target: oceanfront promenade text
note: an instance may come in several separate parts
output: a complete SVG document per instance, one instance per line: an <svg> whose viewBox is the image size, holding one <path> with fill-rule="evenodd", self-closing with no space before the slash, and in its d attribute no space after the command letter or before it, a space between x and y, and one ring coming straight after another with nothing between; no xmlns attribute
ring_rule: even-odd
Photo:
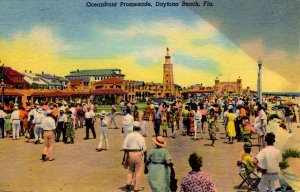
<svg viewBox="0 0 300 192"><path fill-rule="evenodd" d="M119 7L164 7L162 8L169 7L180 7L178 6L185 7L209 7L214 6L214 3L210 1L183 1L179 3L177 2L158 2L160 1L152 2L147 1L143 2L142 1L140 2L124 1L118 2L105 2L107 1L101 2L95 2L87 1L85 5L86 7L95 8L103 8L108 7L106 8Z"/></svg>

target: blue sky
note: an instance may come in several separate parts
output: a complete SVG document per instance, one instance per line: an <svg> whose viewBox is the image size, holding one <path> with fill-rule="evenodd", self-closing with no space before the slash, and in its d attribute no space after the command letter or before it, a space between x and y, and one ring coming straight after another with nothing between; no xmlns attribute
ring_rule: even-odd
<svg viewBox="0 0 300 192"><path fill-rule="evenodd" d="M48 1L36 0L32 1L10 0L3 0L0 4L0 51L0 58L7 65L24 70L28 68L38 72L41 67L62 75L67 75L71 68L86 68L119 67L125 72L128 78L141 78L146 81L162 81L162 76L161 66L164 61L165 48L170 47L174 66L175 82L186 85L196 83L212 84L215 77L219 74L231 74L233 81L236 77L252 75L251 79L245 79L245 84L255 88L256 80L256 61L259 56L263 57L266 70L266 87L271 90L298 90L299 84L295 83L299 71L287 72L298 64L299 52L299 1L293 0L284 1L274 0L261 1L255 0L238 0L230 1L218 0L212 1L215 7L198 7L194 8L178 7L155 7L155 1L151 1L154 7L145 7L90 8L86 7L86 1L78 0ZM276 87L271 87L274 73L280 85ZM179 75L182 71L193 76L194 81ZM148 69L154 71L156 75L145 75ZM282 65L286 66L289 70L282 69ZM106 2L119 2L109 0ZM208 77L203 80L202 76Z"/></svg>

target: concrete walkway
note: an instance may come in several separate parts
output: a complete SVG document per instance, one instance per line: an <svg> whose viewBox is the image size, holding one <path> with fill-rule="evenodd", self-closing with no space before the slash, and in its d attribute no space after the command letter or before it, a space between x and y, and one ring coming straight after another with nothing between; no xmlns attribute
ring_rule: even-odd
<svg viewBox="0 0 300 192"><path fill-rule="evenodd" d="M97 147L99 140L99 124L97 121L96 125L97 139L83 140L85 136L85 129L80 129L76 130L76 135L75 144L64 144L61 142L55 144L55 161L49 162L42 162L40 161L43 144L36 145L32 143L26 143L24 138L17 140L11 140L10 138L0 139L0 191L13 191L32 192L39 191L43 192L62 191L109 191L113 192L122 191L121 189L125 184L127 172L121 165L123 154L120 150L124 139L120 129L109 129L109 151L96 152L95 148ZM178 135L175 139L167 138L168 145L175 167L176 176L179 186L183 177L190 169L188 162L189 155L193 152L200 153L203 157L203 171L207 172L213 179L216 183L218 191L231 192L229 191L246 191L245 188L241 190L237 190L235 186L241 182L236 165L237 158L239 153L242 149L243 143L225 144L224 133L224 128L220 123L220 131L217 135L218 140L216 142L215 147L208 146L209 143L207 131L204 139L193 141L187 136ZM148 136L146 142L148 150L154 147L150 137L154 134L152 122L147 126ZM151 191L146 176L144 174L142 184L144 191ZM299 137L298 129L295 136L295 141L292 146L298 147ZM116 117L120 126L121 121L120 116ZM254 147L252 152L257 153L258 148ZM258 139L252 139L255 145ZM178 134L182 130L177 130Z"/></svg>

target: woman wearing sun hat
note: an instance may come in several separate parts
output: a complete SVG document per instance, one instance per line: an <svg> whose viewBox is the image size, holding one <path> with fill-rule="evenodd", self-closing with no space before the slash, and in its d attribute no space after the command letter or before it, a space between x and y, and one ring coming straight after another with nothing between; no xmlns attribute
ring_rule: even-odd
<svg viewBox="0 0 300 192"><path fill-rule="evenodd" d="M164 137L160 136L157 136L152 138L153 143L157 146L151 150L148 157L147 161L148 169L148 178L151 188L152 191L159 192L166 192L170 191L170 175L171 173L169 165L171 164L171 157L169 151L165 148L167 144Z"/></svg>

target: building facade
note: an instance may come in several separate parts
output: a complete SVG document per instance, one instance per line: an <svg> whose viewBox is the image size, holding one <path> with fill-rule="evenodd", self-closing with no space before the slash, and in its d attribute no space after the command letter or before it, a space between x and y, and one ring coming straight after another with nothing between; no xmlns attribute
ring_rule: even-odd
<svg viewBox="0 0 300 192"><path fill-rule="evenodd" d="M10 67L3 67L3 71L6 75L6 76L3 80L3 81L8 88L24 89L28 88L28 84L24 79L24 75L19 72L15 70ZM1 79L0 81L2 81Z"/></svg>
<svg viewBox="0 0 300 192"><path fill-rule="evenodd" d="M217 77L215 81L214 91L215 93L222 94L235 93L240 94L244 92L242 88L242 80L240 77L234 82L225 82L227 81L221 82Z"/></svg>
<svg viewBox="0 0 300 192"><path fill-rule="evenodd" d="M121 69L116 68L114 69L101 69L85 70L81 70L77 69L76 71L71 71L69 75L65 76L70 81L76 79L80 79L86 86L90 84L91 83L93 83L104 80L105 79L115 77L122 79L124 79L125 75L121 73Z"/></svg>

